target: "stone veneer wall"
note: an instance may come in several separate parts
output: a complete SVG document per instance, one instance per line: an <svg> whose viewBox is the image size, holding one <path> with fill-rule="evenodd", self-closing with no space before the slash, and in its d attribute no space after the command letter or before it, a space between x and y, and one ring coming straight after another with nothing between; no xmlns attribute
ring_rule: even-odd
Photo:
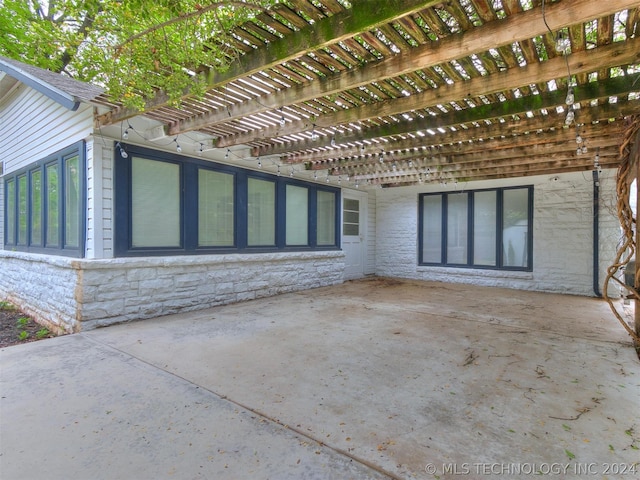
<svg viewBox="0 0 640 480"><path fill-rule="evenodd" d="M343 282L344 256L342 251L186 256L106 259L102 260L83 260L6 251L0 251L0 258L3 268L0 278L0 297L6 298L55 331L75 332L117 323L188 311L306 289L337 284Z"/></svg>
<svg viewBox="0 0 640 480"><path fill-rule="evenodd" d="M376 274L382 276L438 281L593 296L593 184L591 171L565 174L493 181L481 181L458 185L427 184L413 187L384 189L376 191L376 260ZM455 191L514 186L534 185L533 242L533 272L522 272L418 265L418 194L426 192ZM600 178L599 241L599 288L602 289L607 267L613 259L620 236L620 226L615 213L615 170L604 170ZM613 285L609 289L609 295L619 295L619 291Z"/></svg>

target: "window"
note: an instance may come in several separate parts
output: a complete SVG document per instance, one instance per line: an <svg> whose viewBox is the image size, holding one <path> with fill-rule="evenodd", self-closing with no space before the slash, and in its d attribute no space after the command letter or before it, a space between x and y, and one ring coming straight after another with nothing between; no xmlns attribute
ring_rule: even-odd
<svg viewBox="0 0 640 480"><path fill-rule="evenodd" d="M286 185L286 245L294 245L299 246L308 244L308 188L292 185Z"/></svg>
<svg viewBox="0 0 640 480"><path fill-rule="evenodd" d="M198 246L214 246L218 247L234 245L234 176L231 174L218 172L201 168L198 171Z"/></svg>
<svg viewBox="0 0 640 480"><path fill-rule="evenodd" d="M31 204L31 241L33 245L42 245L42 205L43 201L42 188L42 170L36 170L31 173L31 184L30 188L31 196L30 200Z"/></svg>
<svg viewBox="0 0 640 480"><path fill-rule="evenodd" d="M132 247L179 247L181 243L180 232L180 169L177 164L148 160L143 158L133 157L131 161L132 165Z"/></svg>
<svg viewBox="0 0 640 480"><path fill-rule="evenodd" d="M530 271L532 267L532 224L533 188L529 186L455 193L422 194L419 198L419 265L436 265Z"/></svg>
<svg viewBox="0 0 640 480"><path fill-rule="evenodd" d="M13 249L33 252L50 253L81 257L84 253L85 168L84 141L70 147L5 177L5 189L6 193L5 212L6 227L5 232L5 245Z"/></svg>
<svg viewBox="0 0 640 480"><path fill-rule="evenodd" d="M326 191L319 190L317 193L317 244L323 246L330 246L336 244L336 197L335 193Z"/></svg>
<svg viewBox="0 0 640 480"><path fill-rule="evenodd" d="M275 246L275 216L276 194L275 182L253 178L248 178L248 246Z"/></svg>
<svg viewBox="0 0 640 480"><path fill-rule="evenodd" d="M115 254L120 256L243 252L263 252L285 250L339 249L340 189L269 174L194 158L188 158L126 144L127 158L121 158L120 149L116 149L115 175Z"/></svg>

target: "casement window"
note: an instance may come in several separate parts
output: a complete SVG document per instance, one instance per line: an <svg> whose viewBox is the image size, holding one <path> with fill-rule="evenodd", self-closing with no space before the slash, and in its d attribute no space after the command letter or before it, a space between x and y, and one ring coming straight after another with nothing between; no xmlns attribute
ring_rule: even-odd
<svg viewBox="0 0 640 480"><path fill-rule="evenodd" d="M419 257L418 261L420 265L432 265L528 271L532 270L532 238L533 186L519 187L472 191L425 194L419 195Z"/></svg>
<svg viewBox="0 0 640 480"><path fill-rule="evenodd" d="M251 170L152 150L134 146L123 145L128 155L123 159L120 149L116 148L115 187L115 234L116 256L284 251L339 249L339 189Z"/></svg>
<svg viewBox="0 0 640 480"><path fill-rule="evenodd" d="M84 256L85 200L85 146L83 141L35 163L24 169L5 176L5 248L16 250L80 257Z"/></svg>

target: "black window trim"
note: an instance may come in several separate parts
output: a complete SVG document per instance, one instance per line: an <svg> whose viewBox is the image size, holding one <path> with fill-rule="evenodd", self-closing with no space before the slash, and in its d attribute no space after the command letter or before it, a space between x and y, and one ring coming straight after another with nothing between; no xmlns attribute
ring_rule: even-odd
<svg viewBox="0 0 640 480"><path fill-rule="evenodd" d="M83 258L85 253L86 235L86 155L85 140L73 144L27 166L4 176L5 199L4 204L4 250L11 250ZM78 246L66 246L66 219L68 215L66 211L65 196L67 179L65 173L64 164L67 159L78 155L79 170L78 175L79 203L78 208ZM58 176L58 244L51 246L47 244L48 219L46 214L49 208L46 188L48 176L47 169L50 165L56 165ZM32 173L41 171L41 207L42 242L37 245L32 244L31 234L32 218ZM26 176L27 194L27 235L26 244L18 244L19 228L19 197L18 178ZM8 199L6 195L8 183L12 180L16 182L14 203L15 209L14 239L9 239L8 216Z"/></svg>
<svg viewBox="0 0 640 480"><path fill-rule="evenodd" d="M464 268L486 270L529 272L533 271L533 234L534 190L533 185L521 185L515 186L501 187L460 191L434 192L420 193L418 197L418 266L424 266L454 268ZM520 190L527 189L528 195L527 267L504 266L502 252L503 233L502 235L504 202L503 195L506 190ZM496 191L496 265L477 265L473 263L474 257L474 203L475 193ZM467 201L467 262L463 264L447 262L447 217L449 196L463 193L468 194ZM441 262L427 262L423 261L424 223L424 198L430 196L438 196L442 197L441 216Z"/></svg>
<svg viewBox="0 0 640 480"><path fill-rule="evenodd" d="M122 148L127 152L127 158L122 157L120 148L115 148L114 194L114 251L116 257L242 253L252 253L308 251L328 251L340 249L340 208L341 190L336 187L322 185L287 176L281 176L233 165L229 165L187 156L121 143ZM131 161L132 157L175 163L180 166L181 203L180 212L181 246L173 248L161 247L131 247ZM232 174L234 178L234 244L229 246L197 246L198 183L197 178L199 168ZM274 182L276 190L275 208L276 240L273 246L248 246L247 235L248 182L250 178ZM307 188L309 196L308 209L308 245L300 246L286 246L285 241L286 227L285 223L286 185L295 185ZM317 245L317 191L326 191L335 194L334 236L335 240L333 245Z"/></svg>

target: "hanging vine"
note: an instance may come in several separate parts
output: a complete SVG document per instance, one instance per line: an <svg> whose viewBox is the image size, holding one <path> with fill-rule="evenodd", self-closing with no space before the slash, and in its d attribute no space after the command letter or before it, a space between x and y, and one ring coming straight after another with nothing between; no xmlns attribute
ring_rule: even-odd
<svg viewBox="0 0 640 480"><path fill-rule="evenodd" d="M635 237L636 233L636 223L630 203L630 189L633 181L636 177L637 163L640 158L634 159L632 154L634 142L640 133L640 115L635 115L627 118L625 131L622 143L620 147L620 165L618 169L616 180L617 202L617 213L622 229L622 240L617 251L613 264L608 268L603 290L603 297L608 303L614 314L625 329L634 340L636 346L640 346L640 337L627 323L608 294L608 288L611 282L616 283L629 292L633 298L640 301L640 292L619 278L618 272L625 267L634 256L636 251ZM635 274L635 285L640 285L640 270L636 269Z"/></svg>

